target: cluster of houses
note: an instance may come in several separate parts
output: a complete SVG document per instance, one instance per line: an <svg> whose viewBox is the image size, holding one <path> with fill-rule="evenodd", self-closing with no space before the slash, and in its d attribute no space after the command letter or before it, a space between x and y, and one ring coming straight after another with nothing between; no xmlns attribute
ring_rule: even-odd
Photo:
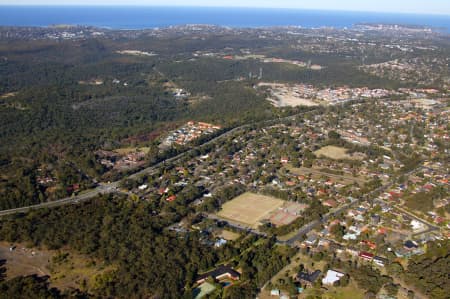
<svg viewBox="0 0 450 299"><path fill-rule="evenodd" d="M403 58L405 59L396 59L385 62L363 66L361 70L380 77L409 82L413 82L416 84L421 84L428 85L433 84L438 80L440 80L442 75L448 67L447 63L444 59L420 58L413 58L409 59Z"/></svg>
<svg viewBox="0 0 450 299"><path fill-rule="evenodd" d="M306 238L300 245L302 247L307 247L316 252L320 252L326 250L329 252L334 252L344 258L351 258L356 259L373 264L374 266L383 267L389 263L387 256L399 258L409 258L414 255L420 255L424 253L427 241L442 240L443 236L439 230L430 230L426 223L394 209L386 203L382 202L376 209L371 205L367 203L363 203L357 207L347 210L344 218L335 219L331 219L325 224L323 229L310 232ZM335 232L334 226L342 226L342 232L337 235ZM422 230L418 234L413 225L420 226ZM379 214L373 213L374 209L378 210ZM381 248L387 248L387 250Z"/></svg>
<svg viewBox="0 0 450 299"><path fill-rule="evenodd" d="M318 270L312 271L314 272L302 271L296 274L296 280L306 286L311 286L320 278L318 277L322 277L322 285L332 285L339 281L345 274L336 270L329 269L325 274L326 275L322 275L322 271Z"/></svg>
<svg viewBox="0 0 450 299"><path fill-rule="evenodd" d="M297 287L297 293L300 294L307 288L313 286L317 282L321 281L321 282L324 287L329 286L333 286L342 279L346 274L336 270L329 269L325 274L320 270L311 271L303 270L296 274L294 280L299 283L300 283L301 287ZM286 299L291 298L289 294L285 294L284 292L279 289L274 288L270 292L270 297L277 297L281 299Z"/></svg>
<svg viewBox="0 0 450 299"><path fill-rule="evenodd" d="M255 191L262 191L267 188L285 191L289 194L303 194L303 201L320 200L322 204L332 209L352 201L351 195L360 191L362 186L351 181L347 182L337 179L338 175L328 176L323 173L315 175L314 171L322 169L338 170L348 178L359 178L364 181L377 178L387 181L391 177L394 170L399 170L404 165L396 159L395 154L384 153L375 158L348 161L334 160L324 157L316 157L310 170L300 173L290 167L297 158L291 152L284 149L288 146L285 140L293 140L293 144L302 150L313 149L326 140L329 131L333 129L330 120L337 116L333 111L323 115L315 115L302 121L302 125L272 125L264 128L248 130L218 144L217 149L209 153L179 161L166 177L161 177L161 181L155 190L160 195L165 197L167 201L176 200L176 193L170 191L191 184L204 187L208 196L214 195L215 190L231 184L239 184ZM402 199L405 193L431 189L437 186L448 186L448 172L444 163L434 162L426 162L421 175L411 174L404 183L395 184L378 196L383 210L379 215L369 214L370 206L362 205L345 212L355 221L352 225L347 226L343 239L346 243L360 241L360 236L372 225L370 232L389 234L393 232L402 232L404 237L421 229L422 223L397 210L393 209L392 205ZM424 115L417 118L426 120L421 124L427 129L429 124L441 129L442 124L432 116L440 115L433 111L420 111L411 106L404 106L403 104L381 101L369 103L372 109L378 109L379 115L397 115L393 118L372 119L373 112L367 112L367 107L360 103L353 104L344 112L338 126L339 132L347 132L354 135L342 136L352 138L365 138L370 144L388 149L396 137L388 132L401 132L405 122L400 120L407 115ZM186 127L202 130L219 129L210 124L189 122ZM444 217L429 215L437 222L445 222ZM449 203L445 200L439 200L435 203L442 207ZM189 134L190 130L181 130L176 134ZM421 150L424 155L430 151ZM293 201L299 198L286 198ZM201 198L196 204L202 204ZM387 215L392 215L391 219L387 219ZM371 130L366 129L369 123ZM167 191L161 192L161 188Z"/></svg>
<svg viewBox="0 0 450 299"><path fill-rule="evenodd" d="M39 185L44 186L49 186L53 184L57 181L55 177L52 175L51 171L49 171L41 167L37 169L38 175L36 176L36 180Z"/></svg>
<svg viewBox="0 0 450 299"><path fill-rule="evenodd" d="M162 141L162 146L167 147L173 145L173 144L184 145L202 136L206 135L211 134L221 129L221 126L203 122L198 122L190 121L183 126L172 132Z"/></svg>
<svg viewBox="0 0 450 299"><path fill-rule="evenodd" d="M139 150L132 151L126 154L120 154L114 151L99 150L95 152L96 159L103 165L109 169L124 170L135 168L140 166L144 164L145 162L146 155L145 151Z"/></svg>
<svg viewBox="0 0 450 299"><path fill-rule="evenodd" d="M209 191L204 194L214 195L215 190L229 184L239 184L256 191L263 191L268 188L283 191L290 191L290 200L299 200L291 194L303 193L305 203L311 200L320 200L322 204L332 209L351 202L351 195L360 192L362 183L378 178L387 181L395 170L399 170L403 165L393 154L383 153L378 158L345 160L334 160L324 157L315 157L311 168L299 172L290 166L297 158L289 151L283 149L287 147L286 140L292 140L292 144L303 150L312 150L325 141L330 130L335 129L329 121L338 115L332 111L323 115L315 115L311 118L304 119L302 125L292 125L278 124L259 129L249 130L234 137L219 145L217 149L209 153L177 162L178 166L171 171L176 181L163 178L156 190L164 187L173 190L178 186L194 185L202 186ZM352 134L351 138L364 138L372 145L388 148L390 134L385 135L387 131L400 131L403 123L396 123L395 118L371 120L372 113L367 113L364 104L354 103L346 110L339 123L338 130ZM404 107L396 103L392 104L381 101L371 103L371 108L380 110L380 114L394 114L400 116L418 112L412 107ZM190 122L185 127L169 135L173 141L178 136L184 136L178 141L182 142L186 136L195 136L195 130L206 131L220 128L210 124ZM402 197L404 185L398 185L394 189L386 191L389 197L393 199ZM448 175L426 169L424 175L434 176L441 182L448 180ZM321 169L339 170L342 175L327 176ZM351 241L358 232L353 226L346 238ZM166 196L168 201L176 200L176 194L170 194L170 198ZM367 131L367 123L370 123L372 130ZM355 215L356 220L364 216ZM359 142L359 145L364 146L366 142ZM425 184L423 188L428 188L430 184ZM200 204L204 201L200 199L196 204Z"/></svg>
<svg viewBox="0 0 450 299"><path fill-rule="evenodd" d="M165 202L176 201L185 188L192 186L201 187L205 191L192 204L203 205L224 187L239 185L246 190L254 192L268 192L303 205L303 209L296 209L295 214L308 207L312 201L319 201L331 210L350 205L340 213L345 216L338 219L330 217L324 226L308 234L302 245L319 251L327 250L369 263L376 267L384 267L392 255L400 259L423 253L427 242L444 237L448 220L434 209L428 213L427 219L422 220L420 215L411 215L402 204L407 197L415 192L431 192L436 188L448 189L448 164L434 160L430 156L438 149L428 148L429 144L438 146L439 141L445 140L445 123L438 119L442 115L440 111L418 109L412 104L381 101L366 103L355 103L339 113L332 111L321 114L313 114L300 120L257 128L246 128L216 142L213 150L194 157L188 156L182 158L159 174L149 183L144 181L132 192L147 200L158 198ZM341 134L341 138L355 144L360 152L360 159L334 159L324 156L317 157L312 154L329 141L329 133L333 130ZM392 182L392 178L406 166L396 157L394 144L411 147L430 160L418 165L419 171L406 174L402 182ZM221 128L207 123L189 122L184 128L170 134L173 142L185 140L186 136L196 136L195 132L210 133ZM361 197L364 183L379 178L382 185L390 185L378 193L371 200L352 204L356 197ZM410 135L408 120L413 120L428 137L419 142L417 134ZM212 248L224 246L226 239L204 236ZM297 276L300 281L314 283L314 278L324 276L313 272ZM324 284L333 283L343 274L336 271L325 275ZM448 199L444 198L433 201L436 208L448 206ZM214 272L207 274L217 280L231 277L218 275ZM343 227L341 235L337 235L334 229L338 225ZM437 230L429 225L430 219L442 229ZM198 284L209 283L204 277L199 277ZM312 160L309 167L303 166L306 159ZM376 155L369 153L379 149ZM388 251L380 250L387 246ZM373 119L374 114L381 115ZM337 127L334 120L339 120ZM289 213L293 211L279 211Z"/></svg>
<svg viewBox="0 0 450 299"><path fill-rule="evenodd" d="M360 88L341 87L320 89L308 84L298 84L292 85L268 83L261 83L257 86L266 86L270 87L272 95L276 96L278 98L282 98L286 97L308 100L312 100L312 103L330 105L334 105L347 102L352 100L363 99L378 99L385 98L389 96L399 94L399 92L385 89L370 89L366 87Z"/></svg>
<svg viewBox="0 0 450 299"><path fill-rule="evenodd" d="M39 186L44 189L48 195L52 195L59 187L57 186L59 181L57 178L58 176L56 170L52 167L42 166L37 169L36 181ZM81 189L80 183L76 183L65 186L65 190L68 195L70 195L74 193L78 193Z"/></svg>
<svg viewBox="0 0 450 299"><path fill-rule="evenodd" d="M293 164L298 158L302 164L304 160L294 155L307 150L313 151L327 140L329 132L336 128L331 121L339 115L332 111L321 115L314 115L302 120L302 124L279 124L257 129L248 129L218 143L215 150L199 156L177 160L177 165L146 188L135 190L143 199L154 198L153 194L169 202L177 200L177 194L189 185L201 186L205 191L203 196L193 203L199 205L225 186L237 184L253 191L265 193L267 189L281 191L288 196L282 199L298 201L305 204L315 200L321 201L323 205L333 209L352 202L352 194L359 194L363 183L373 179L381 179L384 184L390 179L394 172L400 170L403 166L389 150L389 143L393 142L394 135L386 133L404 131L405 122L398 120L408 115L423 115L430 120L432 111L421 111L397 102L374 101L369 104L355 103L342 112L338 127L339 132L347 132L358 138L365 138L372 146L385 147L386 151L374 157L350 160L335 160L325 157L315 157L310 168L292 168ZM393 208L394 203L400 202L405 193L431 189L435 186L448 186L448 173L444 164L437 162L425 163L421 176L412 173L404 183L395 184L378 196L378 204L382 206L382 213L368 213L371 207L364 204L347 211L347 216L353 218L353 224L347 225L342 241L347 242L359 242L362 235L369 231L375 236L379 234L392 235L399 232L404 237L426 229L426 224ZM190 122L183 128L168 136L194 136L195 130L206 132L220 128L210 124ZM371 118L374 112L367 112L367 105L376 110L378 115L397 115L393 118ZM447 220L433 211L429 215L434 221L445 225ZM441 129L442 125L436 118L422 124L426 130L429 124ZM339 170L340 174L327 175L322 169ZM436 201L437 206L444 206L449 203L446 199ZM286 149L294 146L301 149L295 153ZM429 151L421 150L424 155ZM366 129L369 123L371 130ZM360 142L359 146L366 146Z"/></svg>

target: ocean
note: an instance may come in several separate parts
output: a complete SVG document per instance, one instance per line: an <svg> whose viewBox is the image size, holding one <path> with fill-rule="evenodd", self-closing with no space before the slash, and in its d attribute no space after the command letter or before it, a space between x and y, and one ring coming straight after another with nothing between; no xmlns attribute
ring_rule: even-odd
<svg viewBox="0 0 450 299"><path fill-rule="evenodd" d="M444 31L450 32L450 15L429 15L381 13L331 11L284 9L226 8L187 7L167 7L105 6L0 6L0 26L38 26L42 27L61 24L72 25L83 25L116 29L132 29L161 28L175 25L194 24L205 24L238 27L300 26L307 28L329 27L340 28L350 27L359 23L377 23L411 25L420 25L438 28Z"/></svg>

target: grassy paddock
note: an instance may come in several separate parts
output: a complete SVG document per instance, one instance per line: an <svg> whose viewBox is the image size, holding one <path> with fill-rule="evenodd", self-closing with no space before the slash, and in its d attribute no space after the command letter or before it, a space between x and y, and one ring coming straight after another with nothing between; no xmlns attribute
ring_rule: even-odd
<svg viewBox="0 0 450 299"><path fill-rule="evenodd" d="M222 231L219 236L224 239L229 241L233 241L239 238L240 236L240 234L227 230L222 230Z"/></svg>
<svg viewBox="0 0 450 299"><path fill-rule="evenodd" d="M231 220L251 227L256 228L260 225L260 221L269 217L270 214L278 208L283 206L284 201L273 197L247 192L224 204L221 210L217 215L222 218Z"/></svg>
<svg viewBox="0 0 450 299"><path fill-rule="evenodd" d="M346 148L334 146L325 146L314 152L315 155L319 157L322 156L332 159L337 160L343 159L352 160L356 160L356 159L360 160L363 158L359 155L350 155L346 152L348 151Z"/></svg>
<svg viewBox="0 0 450 299"><path fill-rule="evenodd" d="M133 152L142 152L146 154L149 152L149 148L147 147L135 148L137 147L128 147L124 148L118 148L113 151L121 155L126 155Z"/></svg>

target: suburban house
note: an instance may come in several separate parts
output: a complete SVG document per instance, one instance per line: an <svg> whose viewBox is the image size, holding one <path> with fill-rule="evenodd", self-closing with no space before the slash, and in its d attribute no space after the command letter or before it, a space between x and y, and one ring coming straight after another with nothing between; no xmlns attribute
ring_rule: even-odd
<svg viewBox="0 0 450 299"><path fill-rule="evenodd" d="M343 237L344 240L356 240L358 236L356 233L346 233Z"/></svg>
<svg viewBox="0 0 450 299"><path fill-rule="evenodd" d="M386 258L378 257L380 256L376 256L373 258L373 262L377 265L383 267L388 263L388 260Z"/></svg>
<svg viewBox="0 0 450 299"><path fill-rule="evenodd" d="M372 261L374 257L374 255L370 253L366 252L360 252L358 256L361 258L365 260Z"/></svg>
<svg viewBox="0 0 450 299"><path fill-rule="evenodd" d="M230 267L226 265L222 265L217 268L216 269L198 276L196 280L196 283L200 284L207 280L210 276L211 277L215 280L219 281L224 279L239 280L241 274Z"/></svg>
<svg viewBox="0 0 450 299"><path fill-rule="evenodd" d="M270 293L271 296L280 296L280 294L281 294L279 289L272 289Z"/></svg>
<svg viewBox="0 0 450 299"><path fill-rule="evenodd" d="M310 235L305 241L305 243L307 246L311 246L313 245L317 242L318 238L318 236L314 234Z"/></svg>
<svg viewBox="0 0 450 299"><path fill-rule="evenodd" d="M311 273L307 272L299 272L296 277L296 279L300 282L310 286L317 280L321 273L320 269L315 271Z"/></svg>
<svg viewBox="0 0 450 299"><path fill-rule="evenodd" d="M370 221L371 219L371 224L374 225L378 225L380 223L381 219L380 215L376 214L374 215L372 215Z"/></svg>
<svg viewBox="0 0 450 299"><path fill-rule="evenodd" d="M176 199L176 195L173 195L169 196L167 199L166 197L166 201L171 202L175 200Z"/></svg>
<svg viewBox="0 0 450 299"><path fill-rule="evenodd" d="M332 285L336 282L340 280L340 278L344 276L346 274L333 270L328 270L325 277L322 280L322 284L327 285Z"/></svg>
<svg viewBox="0 0 450 299"><path fill-rule="evenodd" d="M221 238L217 240L216 241L214 244L214 246L218 248L226 244L227 242L228 241L222 238Z"/></svg>
<svg viewBox="0 0 450 299"><path fill-rule="evenodd" d="M413 250L418 248L418 245L414 242L410 240L407 240L404 244L404 248L407 250Z"/></svg>

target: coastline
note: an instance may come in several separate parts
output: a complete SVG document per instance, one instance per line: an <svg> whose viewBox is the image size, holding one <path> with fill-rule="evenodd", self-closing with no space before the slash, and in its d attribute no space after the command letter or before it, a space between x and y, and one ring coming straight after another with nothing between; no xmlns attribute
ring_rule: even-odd
<svg viewBox="0 0 450 299"><path fill-rule="evenodd" d="M88 26L118 30L133 30L161 28L189 24L205 24L237 28L256 28L293 26L305 28L333 28L337 29L350 28L361 23L394 24L409 26L423 26L438 30L444 28L445 32L450 33L450 15L424 15L418 14L362 12L288 9L248 8L198 7L166 6L71 6L67 5L51 6L0 5L0 26L35 27L47 27L57 24Z"/></svg>

